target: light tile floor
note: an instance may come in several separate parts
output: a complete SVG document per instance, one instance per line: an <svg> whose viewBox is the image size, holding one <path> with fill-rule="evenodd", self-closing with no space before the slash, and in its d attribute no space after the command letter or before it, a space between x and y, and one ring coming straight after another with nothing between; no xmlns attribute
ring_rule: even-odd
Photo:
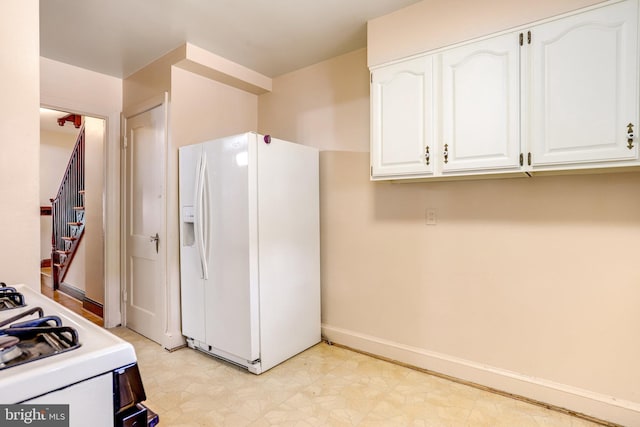
<svg viewBox="0 0 640 427"><path fill-rule="evenodd" d="M319 344L261 375L257 376L186 347L170 353L143 337L123 327L110 330L134 345L147 395L147 405L160 415L160 426L184 427L189 426L223 427L318 426L378 426L382 427L405 426L482 426L535 427L552 426L583 427L599 425L569 415L474 388L324 343Z"/></svg>

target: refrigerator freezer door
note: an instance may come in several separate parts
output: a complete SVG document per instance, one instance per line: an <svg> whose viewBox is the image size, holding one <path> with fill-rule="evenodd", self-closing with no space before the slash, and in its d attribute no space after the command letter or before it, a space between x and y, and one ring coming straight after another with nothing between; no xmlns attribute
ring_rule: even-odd
<svg viewBox="0 0 640 427"><path fill-rule="evenodd" d="M203 145L199 144L180 148L179 153L180 220L181 292L182 334L187 337L201 341L205 340L205 317L204 284L201 259L196 240L196 232L199 227L196 223L199 219L195 209L198 184L198 179L203 153Z"/></svg>
<svg viewBox="0 0 640 427"><path fill-rule="evenodd" d="M255 270L250 241L250 221L255 220L255 216L250 214L250 206L254 205L255 193L249 189L250 160L255 146L255 134L244 134L208 142L204 145L207 167L207 181L209 205L207 239L210 244L210 250L208 256L208 279L205 284L206 326L205 343L217 349L243 360L252 361L260 357L257 325L258 317L258 283L252 279L252 270Z"/></svg>

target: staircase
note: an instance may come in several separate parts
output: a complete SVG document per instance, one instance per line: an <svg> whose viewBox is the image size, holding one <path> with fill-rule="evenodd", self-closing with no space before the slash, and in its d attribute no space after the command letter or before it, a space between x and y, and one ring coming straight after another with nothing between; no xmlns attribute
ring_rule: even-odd
<svg viewBox="0 0 640 427"><path fill-rule="evenodd" d="M85 152L85 130L83 125L80 131L56 197L50 200L52 204L52 222L53 226L52 239L52 270L53 288L58 289L60 284L64 279L84 233L85 221L84 198Z"/></svg>

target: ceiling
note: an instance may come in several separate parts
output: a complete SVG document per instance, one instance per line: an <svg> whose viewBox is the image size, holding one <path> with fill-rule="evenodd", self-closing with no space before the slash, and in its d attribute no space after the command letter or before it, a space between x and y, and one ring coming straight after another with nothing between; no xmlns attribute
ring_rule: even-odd
<svg viewBox="0 0 640 427"><path fill-rule="evenodd" d="M267 76L274 77L366 46L366 21L415 3L419 0L40 0L40 47L42 56L55 60L121 78L128 76L164 54L188 42Z"/></svg>

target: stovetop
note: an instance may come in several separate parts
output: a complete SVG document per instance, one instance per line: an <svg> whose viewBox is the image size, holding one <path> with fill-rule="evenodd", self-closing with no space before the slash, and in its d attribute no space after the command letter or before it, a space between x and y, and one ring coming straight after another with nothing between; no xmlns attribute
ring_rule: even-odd
<svg viewBox="0 0 640 427"><path fill-rule="evenodd" d="M12 307L3 307L0 302L0 403L19 403L137 362L133 347L128 343L48 298L26 285L19 284L0 288L0 300L10 295L11 301L23 302ZM13 297L13 293L19 293L23 299Z"/></svg>

